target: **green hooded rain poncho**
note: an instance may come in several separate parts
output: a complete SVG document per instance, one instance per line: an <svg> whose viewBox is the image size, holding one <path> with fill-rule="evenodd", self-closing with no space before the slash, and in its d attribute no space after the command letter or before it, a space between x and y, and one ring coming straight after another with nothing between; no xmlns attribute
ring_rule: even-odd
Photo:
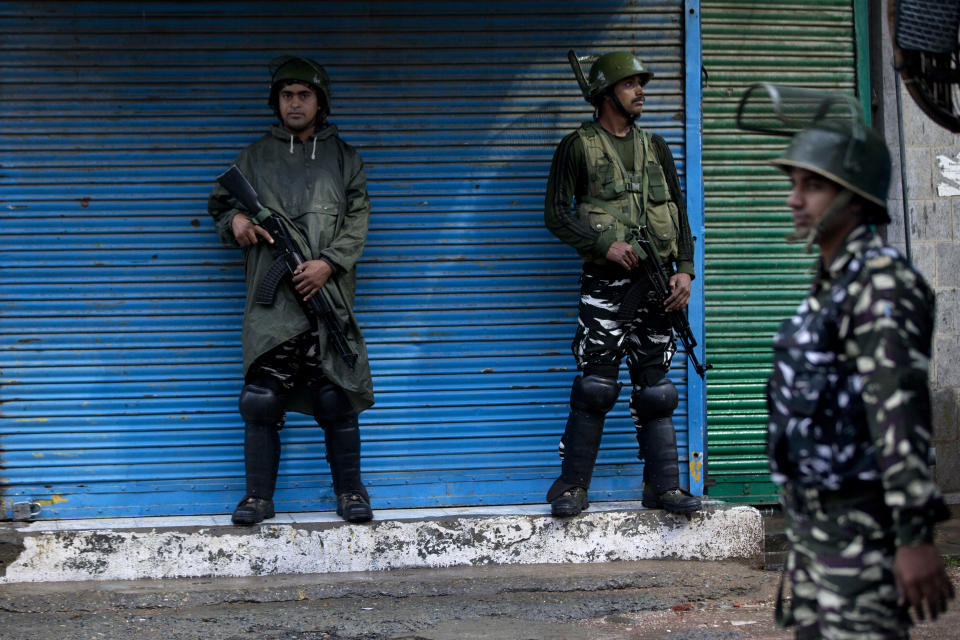
<svg viewBox="0 0 960 640"><path fill-rule="evenodd" d="M318 132L305 142L276 125L265 135L242 151L235 162L257 192L262 205L285 218L306 259L325 259L335 271L322 289L341 320L348 345L359 357L353 369L347 366L328 340L323 326L319 328L319 352L325 376L343 389L358 412L370 407L374 402L372 381L364 339L352 309L355 293L356 265L365 243L370 213L363 162L357 152L338 137L336 126L327 124L318 126ZM274 305L255 304L253 293L273 261L273 254L269 243L261 241L242 250L248 292L242 329L243 369L246 376L255 360L270 349L312 328L288 279L279 287ZM240 211L235 200L218 183L209 197L208 210L225 245L238 246L231 228L232 219ZM306 385L298 385L288 400L288 409L312 415L312 402Z"/></svg>

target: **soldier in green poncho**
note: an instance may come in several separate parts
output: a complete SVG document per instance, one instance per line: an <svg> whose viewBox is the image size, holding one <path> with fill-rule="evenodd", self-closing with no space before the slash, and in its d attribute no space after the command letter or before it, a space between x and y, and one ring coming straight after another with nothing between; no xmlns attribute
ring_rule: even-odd
<svg viewBox="0 0 960 640"><path fill-rule="evenodd" d="M242 248L248 294L243 323L244 386L238 404L245 423L245 458L247 491L231 517L235 524L254 524L274 516L273 498L280 457L280 432L288 409L314 416L325 433L326 454L332 474L338 514L354 523L372 519L368 493L361 480L358 414L373 404L372 382L363 336L352 311L357 263L365 243L370 210L363 163L356 151L338 137L336 127L326 121L330 106L330 84L324 68L308 58L282 55L272 61L269 104L281 122L241 152L235 162L255 189L263 206L284 218L306 260L289 281L281 284L271 305L256 303L253 294L273 260L270 233L254 223L222 186L214 187L207 208L224 243ZM350 350L359 357L350 367L333 348L324 327L311 321L301 305L322 290L339 317Z"/></svg>

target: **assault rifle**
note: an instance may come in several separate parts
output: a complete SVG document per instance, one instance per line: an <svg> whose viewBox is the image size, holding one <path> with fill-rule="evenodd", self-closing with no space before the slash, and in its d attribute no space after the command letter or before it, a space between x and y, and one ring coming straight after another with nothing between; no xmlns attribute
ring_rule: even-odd
<svg viewBox="0 0 960 640"><path fill-rule="evenodd" d="M268 306L273 304L277 290L282 280L295 274L299 265L306 262L290 234L286 223L281 216L262 206L254 189L237 165L233 165L217 178L217 182L222 186L249 212L251 221L265 229L274 240L272 247L275 259L257 287L254 302ZM358 354L351 352L346 342L340 321L322 289L301 306L312 320L323 324L337 351L350 368L354 367Z"/></svg>
<svg viewBox="0 0 960 640"><path fill-rule="evenodd" d="M670 293L669 281L645 233L645 227L638 227L633 233L632 241L636 242L643 251L637 253L655 299L654 303L662 308ZM701 378L705 378L706 371L712 368L711 364L699 362L694 352L697 342L693 334L685 312L681 310L675 310L667 313L669 322L681 341L697 373ZM634 285L627 293L618 313L618 320L625 323L634 317L637 307L642 303L646 288Z"/></svg>

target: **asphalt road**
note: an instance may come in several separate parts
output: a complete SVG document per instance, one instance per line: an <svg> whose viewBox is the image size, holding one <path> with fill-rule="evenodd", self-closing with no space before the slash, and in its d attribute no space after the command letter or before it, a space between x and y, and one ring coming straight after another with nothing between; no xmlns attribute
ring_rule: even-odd
<svg viewBox="0 0 960 640"><path fill-rule="evenodd" d="M483 567L317 576L284 576L249 579L193 579L100 583L71 583L0 586L0 638L7 640L197 640L476 640L595 640L660 639L725 640L793 637L791 632L775 629L773 606L779 574L734 563L685 561L643 561L625 563ZM935 624L917 628L913 638L958 638L960 612L954 610ZM951 568L952 578L960 587L960 570Z"/></svg>

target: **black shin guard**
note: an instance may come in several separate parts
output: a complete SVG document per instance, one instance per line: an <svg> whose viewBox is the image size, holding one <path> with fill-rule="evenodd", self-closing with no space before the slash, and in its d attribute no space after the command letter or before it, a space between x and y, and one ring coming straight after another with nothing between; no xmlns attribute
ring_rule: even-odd
<svg viewBox="0 0 960 640"><path fill-rule="evenodd" d="M278 431L274 425L258 423L247 423L245 431L245 459L247 496L272 500L275 488L280 457L281 444Z"/></svg>
<svg viewBox="0 0 960 640"><path fill-rule="evenodd" d="M334 424L328 424L325 429L326 457L331 469L335 493L339 496L346 492L358 493L368 498L366 490L361 479L360 454L360 439L357 416L353 415L352 419L346 419Z"/></svg>
<svg viewBox="0 0 960 640"><path fill-rule="evenodd" d="M561 466L561 475L548 494L548 502L567 489L577 486L589 489L593 469L599 448L604 421L604 417L575 410L570 412L563 437L565 446L564 456Z"/></svg>
<svg viewBox="0 0 960 640"><path fill-rule="evenodd" d="M656 494L679 487L678 452L674 425L670 417L651 420L644 428L644 436L645 462L643 475L645 486L650 487Z"/></svg>
<svg viewBox="0 0 960 640"><path fill-rule="evenodd" d="M326 449L326 458L330 466L335 494L339 496L345 493L357 493L370 500L361 478L361 445L359 429L358 416L342 389L329 383L317 389L314 407L314 415L317 422L324 430Z"/></svg>
<svg viewBox="0 0 960 640"><path fill-rule="evenodd" d="M280 466L280 435L274 425L248 422L243 445L243 455L247 473L247 495L266 500L273 500L273 491L277 484L277 470Z"/></svg>
<svg viewBox="0 0 960 640"><path fill-rule="evenodd" d="M672 415L678 404L678 393L673 384L665 377L651 385L637 388L631 396L630 407L637 431L639 448L645 461L644 470L644 484L657 492L661 492L678 487L679 479L678 456L675 431Z"/></svg>
<svg viewBox="0 0 960 640"><path fill-rule="evenodd" d="M573 385L570 402L571 408L563 436L564 452L560 476L547 492L547 501L551 502L567 490L574 487L589 488L593 470L599 448L606 413L613 407L619 394L619 385L615 379L592 375L576 378Z"/></svg>
<svg viewBox="0 0 960 640"><path fill-rule="evenodd" d="M263 383L259 384L250 383L244 386L240 396L239 405L240 412L245 421L245 436L244 451L247 486L247 496L268 500L272 500L275 488L281 449L279 431L282 427L285 413L282 399L275 390Z"/></svg>

